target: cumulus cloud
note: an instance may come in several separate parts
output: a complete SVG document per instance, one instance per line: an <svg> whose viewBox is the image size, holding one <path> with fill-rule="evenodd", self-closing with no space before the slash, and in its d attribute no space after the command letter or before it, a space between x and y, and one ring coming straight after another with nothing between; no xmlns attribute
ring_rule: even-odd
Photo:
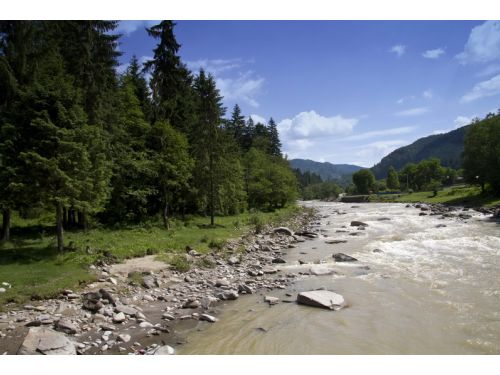
<svg viewBox="0 0 500 375"><path fill-rule="evenodd" d="M389 52L394 53L399 57L400 57L405 54L406 50L406 46L405 45L397 44L399 45L395 45L390 48Z"/></svg>
<svg viewBox="0 0 500 375"><path fill-rule="evenodd" d="M496 75L496 76L488 80L477 83L472 89L472 90L467 93L461 98L461 102L464 103L471 102L483 98L488 97L495 96L500 94L500 75Z"/></svg>
<svg viewBox="0 0 500 375"><path fill-rule="evenodd" d="M436 49L428 50L423 53L422 54L423 57L429 59L438 59L441 55L445 54L445 50L442 48L438 48Z"/></svg>
<svg viewBox="0 0 500 375"><path fill-rule="evenodd" d="M416 116L424 114L428 112L428 108L426 107L415 107L417 108L413 108L397 112L393 115L398 116L406 117L411 116Z"/></svg>
<svg viewBox="0 0 500 375"><path fill-rule="evenodd" d="M479 63L486 63L500 59L500 21L487 21L482 24L472 29L467 42L464 47L464 51L456 56L462 64Z"/></svg>
<svg viewBox="0 0 500 375"><path fill-rule="evenodd" d="M302 112L291 119L285 119L279 122L278 127L280 134L283 138L294 139L310 139L338 135L344 136L351 133L358 120L354 118L345 118L339 115L332 117L325 117L313 111L308 112Z"/></svg>
<svg viewBox="0 0 500 375"><path fill-rule="evenodd" d="M244 64L243 60L238 58L232 59L202 59L194 61L187 61L186 64L188 68L192 71L196 72L203 68L207 72L209 72L216 76L224 72L239 68Z"/></svg>
<svg viewBox="0 0 500 375"><path fill-rule="evenodd" d="M121 22L120 20L116 31L119 33L128 36L140 28L144 28L149 27L156 25L162 21L154 20L122 20Z"/></svg>

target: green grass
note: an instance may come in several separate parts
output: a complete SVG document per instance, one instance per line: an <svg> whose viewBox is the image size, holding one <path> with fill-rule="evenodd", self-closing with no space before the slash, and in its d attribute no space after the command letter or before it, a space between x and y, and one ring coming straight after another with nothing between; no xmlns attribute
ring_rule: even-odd
<svg viewBox="0 0 500 375"><path fill-rule="evenodd" d="M461 205L473 207L477 207L481 206L488 207L492 207L500 205L500 197L486 194L482 194L479 187L463 185L465 186L458 186L448 187L440 190L436 196L433 196L433 191L425 191L408 194L407 193L389 196L378 196L374 195L370 197L372 202L405 202L412 203L416 202L431 203L440 203L450 205Z"/></svg>
<svg viewBox="0 0 500 375"><path fill-rule="evenodd" d="M0 310L6 302L23 303L31 299L51 298L58 295L65 288L76 289L80 286L95 280L95 276L88 272L88 266L100 259L108 260L110 255L119 262L129 258L158 253L160 259L168 262L181 271L189 270L189 265L180 254L185 254L186 246L190 246L201 254L220 250L228 239L237 237L251 230L260 229L266 223L278 224L296 214L300 209L295 205L272 212L248 212L238 215L222 217L216 217L216 225L212 227L208 225L209 219L204 217L188 217L185 221L173 220L172 228L168 231L163 228L160 222L152 222L115 228L97 228L86 231L69 231L65 233L65 245L73 250L60 254L56 251L53 218L49 215L36 219L22 219L14 214L12 220L11 240L0 246L0 282L8 282L13 286L4 293L0 293Z"/></svg>

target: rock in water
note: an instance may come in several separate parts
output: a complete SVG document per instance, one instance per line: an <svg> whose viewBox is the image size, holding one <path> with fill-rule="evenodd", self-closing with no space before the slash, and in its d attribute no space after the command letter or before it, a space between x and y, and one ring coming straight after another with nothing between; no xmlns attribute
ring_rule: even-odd
<svg viewBox="0 0 500 375"><path fill-rule="evenodd" d="M76 355L76 349L74 343L68 339L65 335L47 328L37 327L32 327L29 331L17 353L23 355L33 355L37 354L52 355Z"/></svg>
<svg viewBox="0 0 500 375"><path fill-rule="evenodd" d="M201 314L199 318L199 320L205 321L213 323L218 321L218 318L215 317L211 315L207 314Z"/></svg>
<svg viewBox="0 0 500 375"><path fill-rule="evenodd" d="M264 301L268 303L270 304L268 305L274 305L279 303L279 298L271 296L265 296Z"/></svg>
<svg viewBox="0 0 500 375"><path fill-rule="evenodd" d="M297 303L317 307L326 308L332 310L338 310L345 307L345 301L342 295L326 290L318 290L314 291L300 292L297 297Z"/></svg>
<svg viewBox="0 0 500 375"><path fill-rule="evenodd" d="M350 225L353 226L361 226L365 227L369 225L365 223L360 221L352 221Z"/></svg>
<svg viewBox="0 0 500 375"><path fill-rule="evenodd" d="M156 355L171 355L175 354L175 350L171 346L165 345L166 346L161 346L156 350L155 350L153 354Z"/></svg>
<svg viewBox="0 0 500 375"><path fill-rule="evenodd" d="M322 265L313 265L310 269L310 273L317 276L330 275L335 273L335 271L334 270Z"/></svg>
<svg viewBox="0 0 500 375"><path fill-rule="evenodd" d="M279 228L274 228L273 231L275 233L281 233L289 236L293 236L294 234L292 230L286 227L277 227Z"/></svg>
<svg viewBox="0 0 500 375"><path fill-rule="evenodd" d="M334 244L347 243L347 240L328 240L324 242L327 244Z"/></svg>
<svg viewBox="0 0 500 375"><path fill-rule="evenodd" d="M343 253L334 253L332 256L336 262L353 262L357 261L357 259Z"/></svg>

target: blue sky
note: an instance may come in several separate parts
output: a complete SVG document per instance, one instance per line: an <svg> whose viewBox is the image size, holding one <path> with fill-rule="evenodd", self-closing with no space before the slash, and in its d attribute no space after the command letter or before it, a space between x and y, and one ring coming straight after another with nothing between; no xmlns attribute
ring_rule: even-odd
<svg viewBox="0 0 500 375"><path fill-rule="evenodd" d="M244 114L253 116L255 120L273 118L277 121L284 150L288 157L371 166L391 151L423 136L448 131L467 124L473 118L500 109L500 22L485 21L178 21L175 30L182 60L195 72L201 67L214 74L229 114L235 103L239 104ZM156 21L122 21L120 25L123 70L133 53L144 62L151 56L155 43L143 29Z"/></svg>

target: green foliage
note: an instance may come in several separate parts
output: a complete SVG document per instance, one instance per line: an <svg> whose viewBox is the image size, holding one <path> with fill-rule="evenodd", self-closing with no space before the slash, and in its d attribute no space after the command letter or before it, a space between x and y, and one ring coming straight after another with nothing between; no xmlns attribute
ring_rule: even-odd
<svg viewBox="0 0 500 375"><path fill-rule="evenodd" d="M323 200L328 199L334 199L338 197L342 190L335 182L331 181L325 181L327 182L322 182L315 184L310 185L304 188L303 191L302 197L304 200L321 199Z"/></svg>
<svg viewBox="0 0 500 375"><path fill-rule="evenodd" d="M399 178L398 180L398 175L395 169L391 166L389 169L386 182L387 188L391 190L398 190L400 187Z"/></svg>
<svg viewBox="0 0 500 375"><path fill-rule="evenodd" d="M500 115L491 115L480 121L475 122L470 126L465 139L463 169L464 167L464 179L470 183L480 185L483 192L486 190L486 183L490 186L492 191L497 194L500 194Z"/></svg>
<svg viewBox="0 0 500 375"><path fill-rule="evenodd" d="M359 194L368 194L375 189L375 177L372 171L368 169L363 169L355 173L351 176L356 187L356 192Z"/></svg>

